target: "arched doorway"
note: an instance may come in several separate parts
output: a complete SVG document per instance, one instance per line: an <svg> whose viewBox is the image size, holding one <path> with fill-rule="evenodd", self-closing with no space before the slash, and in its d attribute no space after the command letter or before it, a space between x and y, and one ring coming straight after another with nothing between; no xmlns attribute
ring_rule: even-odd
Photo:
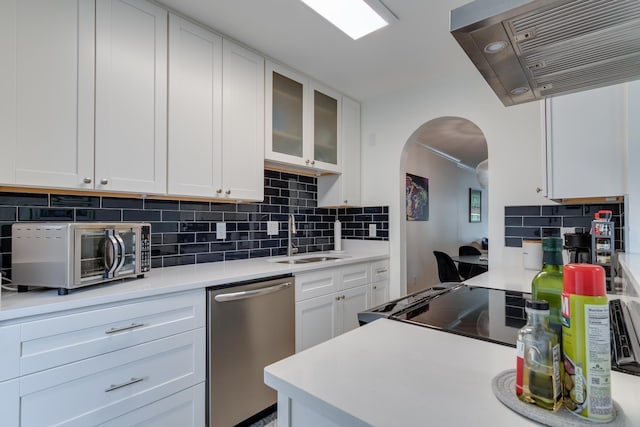
<svg viewBox="0 0 640 427"><path fill-rule="evenodd" d="M406 218L402 223L401 232L404 238L404 256L406 272L406 292L410 293L439 283L437 268L433 251L437 250L457 255L458 247L488 236L488 185L481 186L476 173L478 164L487 165L488 147L482 131L471 121L458 117L440 117L424 123L413 133L404 146L400 168L402 181L406 183L407 174L422 178L427 192L427 216L422 218ZM480 209L479 216L476 204L470 207L470 190L474 190L474 202L480 191ZM404 206L407 196L405 192L403 202Z"/></svg>

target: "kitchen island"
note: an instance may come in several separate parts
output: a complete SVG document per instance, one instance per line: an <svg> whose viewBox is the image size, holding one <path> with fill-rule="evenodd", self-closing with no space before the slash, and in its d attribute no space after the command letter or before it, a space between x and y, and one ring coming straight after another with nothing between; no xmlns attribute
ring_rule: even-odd
<svg viewBox="0 0 640 427"><path fill-rule="evenodd" d="M515 348L393 320L379 319L357 329L271 365L265 369L265 383L278 391L278 426L285 426L441 426L517 426L538 425L507 408L492 394L491 381L500 372L515 368ZM640 426L640 406L637 394L640 390L640 377L613 371L612 376L612 397L622 409L621 425ZM494 269L465 281L466 285L530 293L532 279L537 272L520 268ZM633 289L637 281L636 271L629 268L639 260L636 255L625 257L625 269ZM633 298L633 291L622 298Z"/></svg>
<svg viewBox="0 0 640 427"><path fill-rule="evenodd" d="M380 319L336 338L268 366L265 370L265 383L278 391L278 426L285 426L408 426L518 426L539 425L506 408L492 393L491 379L503 370L515 368L515 348L386 319ZM622 418L627 426L640 426L640 407L637 394L640 389L640 377L612 371L613 398L623 410Z"/></svg>

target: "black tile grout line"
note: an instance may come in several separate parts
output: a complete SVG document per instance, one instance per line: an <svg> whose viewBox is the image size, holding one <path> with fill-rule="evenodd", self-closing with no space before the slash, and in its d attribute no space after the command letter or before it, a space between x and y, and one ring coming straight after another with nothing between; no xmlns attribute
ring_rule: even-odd
<svg viewBox="0 0 640 427"><path fill-rule="evenodd" d="M286 254L288 214L294 213L298 224L298 232L294 239L302 253L333 249L333 225L338 215L358 215L362 221L342 222L343 238L358 240L388 240L389 226L389 210L387 206L351 208L317 208L317 178L274 172L265 172L265 202L243 204L211 202L145 199L104 196L61 195L54 192L47 194L19 193L0 193L0 267L9 274L11 262L11 224L16 221L113 222L150 222L152 226L152 249L157 251L152 257L152 265L156 267L280 255ZM214 237L217 222L225 222L227 229L227 239L219 240ZM279 222L279 233L275 236L266 236L267 221ZM368 226L371 222L377 225L378 238L368 237ZM284 176L288 185L295 185L299 190L272 187L271 184L281 185ZM312 199L299 198L301 192L312 193ZM277 196L266 196L274 188L279 192ZM271 197L276 197L276 204L272 204Z"/></svg>

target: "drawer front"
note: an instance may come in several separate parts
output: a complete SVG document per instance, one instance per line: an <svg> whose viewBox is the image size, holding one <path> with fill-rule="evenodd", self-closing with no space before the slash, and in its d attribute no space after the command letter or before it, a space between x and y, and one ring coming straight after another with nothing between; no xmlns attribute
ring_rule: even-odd
<svg viewBox="0 0 640 427"><path fill-rule="evenodd" d="M387 280L389 277L389 259L386 260L382 260L371 263L371 268L372 282L377 282Z"/></svg>
<svg viewBox="0 0 640 427"><path fill-rule="evenodd" d="M100 425L100 427L114 427L131 426L142 427L146 426L151 427L173 427L177 426L186 427L201 427L205 425L205 383L200 384L150 404L118 417Z"/></svg>
<svg viewBox="0 0 640 427"><path fill-rule="evenodd" d="M339 290L339 269L333 268L327 268L319 270L295 275L296 295L296 301L299 301L319 296L330 294Z"/></svg>
<svg viewBox="0 0 640 427"><path fill-rule="evenodd" d="M19 359L20 361L20 325L13 325L0 327L0 343L1 347L0 354L0 381L18 377L20 373Z"/></svg>
<svg viewBox="0 0 640 427"><path fill-rule="evenodd" d="M20 378L20 407L22 427L53 425L76 426L96 425L188 388L205 380L205 327L168 337L34 374Z"/></svg>
<svg viewBox="0 0 640 427"><path fill-rule="evenodd" d="M89 310L26 323L22 324L22 346L20 358L21 375L32 373L106 353L205 326L205 301L204 290L194 292L165 296L154 299Z"/></svg>
<svg viewBox="0 0 640 427"><path fill-rule="evenodd" d="M349 265L342 267L341 272L341 282L342 286L341 289L349 289L354 287L371 283L370 268L370 263L362 263L360 264Z"/></svg>

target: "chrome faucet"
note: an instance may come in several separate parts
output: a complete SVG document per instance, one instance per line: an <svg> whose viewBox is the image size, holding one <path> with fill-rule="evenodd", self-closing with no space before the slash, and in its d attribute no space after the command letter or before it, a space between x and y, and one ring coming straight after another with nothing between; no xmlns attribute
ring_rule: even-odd
<svg viewBox="0 0 640 427"><path fill-rule="evenodd" d="M294 215L290 213L289 217L288 232L287 257L297 253L298 249L293 242L292 237L297 232L296 227Z"/></svg>

